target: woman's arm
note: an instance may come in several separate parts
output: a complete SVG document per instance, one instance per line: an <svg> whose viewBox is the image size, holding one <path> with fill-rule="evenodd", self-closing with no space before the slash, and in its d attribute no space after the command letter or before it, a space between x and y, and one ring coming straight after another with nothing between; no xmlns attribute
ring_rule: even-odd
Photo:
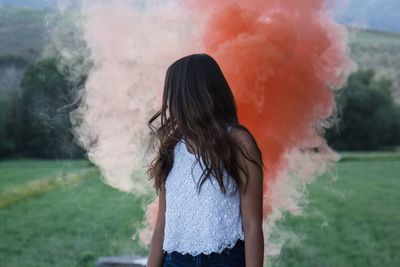
<svg viewBox="0 0 400 267"><path fill-rule="evenodd" d="M147 263L146 267L161 267L163 260L163 252L162 248L164 236L165 216L165 187L159 193L159 200L157 220L155 226L152 237Z"/></svg>
<svg viewBox="0 0 400 267"><path fill-rule="evenodd" d="M248 172L248 179L247 186L244 191L241 191L241 208L242 220L245 238L245 257L246 267L262 267L264 262L264 238L262 226L263 208L263 173L261 168L254 163L248 160L239 152L238 157L243 166ZM235 133L231 133L238 142L248 157L253 159L261 164L255 144L248 135L248 133L241 130L235 130ZM240 173L241 179L244 180L244 174L241 170Z"/></svg>

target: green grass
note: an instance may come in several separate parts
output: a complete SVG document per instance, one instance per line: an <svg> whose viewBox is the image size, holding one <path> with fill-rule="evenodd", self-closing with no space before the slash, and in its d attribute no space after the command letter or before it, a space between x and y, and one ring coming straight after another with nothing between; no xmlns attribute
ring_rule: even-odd
<svg viewBox="0 0 400 267"><path fill-rule="evenodd" d="M353 152L341 152L341 157L340 162L351 161L370 161L389 160L399 160L400 162L400 151L396 152L397 151L373 151L368 153L352 151Z"/></svg>
<svg viewBox="0 0 400 267"><path fill-rule="evenodd" d="M65 177L76 175L81 177L73 182L64 184L42 194L29 196L0 210L0 262L2 267L27 266L93 266L97 258L103 256L135 254L146 255L146 250L130 238L143 220L143 207L151 198L140 198L114 189L104 184L100 179L99 171L84 161L43 161L22 160L0 162L0 185L4 185L29 188L29 184L33 181L42 181L65 173ZM318 178L316 182L309 186L309 204L304 215L300 217L286 216L286 220L280 223L280 229L286 229L296 234L299 242L289 242L283 248L280 256L272 261L271 267L292 266L350 267L400 266L400 215L399 211L400 171L399 152L352 153L348 152L342 154L342 161L336 165L338 179L334 181L324 176Z"/></svg>
<svg viewBox="0 0 400 267"><path fill-rule="evenodd" d="M143 220L142 204L147 203L145 199L139 199L129 194L121 192L110 187L101 182L98 169L92 168L85 177L72 184L65 185L38 197L33 197L0 210L0 266L93 266L96 259L101 256L133 254L145 254L144 250L137 242L131 239L133 232ZM29 161L30 166L38 172L42 171L42 175L48 178L48 170L52 171L55 166L63 167L58 163L36 161L36 163ZM73 166L65 172L75 172L77 166ZM9 166L16 162L6 163L2 163ZM19 166L26 166L22 160ZM16 163L16 171L20 171ZM87 168L85 163L82 168ZM0 176L1 181L5 178Z"/></svg>
<svg viewBox="0 0 400 267"><path fill-rule="evenodd" d="M274 263L273 267L288 266L308 267L313 266L335 267L374 266L400 266L400 215L399 211L400 199L400 166L399 153L384 153L367 154L357 153L347 153L347 156L351 155L354 160L349 159L336 165L338 179L334 181L325 177L321 177L309 187L309 194L310 202L304 216L300 217L287 216L286 220L280 226L284 229L295 232L299 238L300 242L289 243L284 247L280 256Z"/></svg>
<svg viewBox="0 0 400 267"><path fill-rule="evenodd" d="M32 180L41 179L45 176L46 177L53 177L62 176L68 173L81 170L83 168L91 166L87 161L73 160L65 161L67 160L40 160L42 161L34 160L9 160L5 161L0 161L0 168L1 172L0 181L0 191L6 187L11 186L20 185Z"/></svg>
<svg viewBox="0 0 400 267"><path fill-rule="evenodd" d="M368 44L372 44L395 45L400 45L400 33L395 33L385 32L373 30L354 30L352 31L356 33L356 41L361 43Z"/></svg>
<svg viewBox="0 0 400 267"><path fill-rule="evenodd" d="M13 161L6 161L0 162L1 177L0 182L0 210L21 201L22 201L56 190L61 187L77 182L85 176L90 167L87 161L42 161L17 160Z"/></svg>

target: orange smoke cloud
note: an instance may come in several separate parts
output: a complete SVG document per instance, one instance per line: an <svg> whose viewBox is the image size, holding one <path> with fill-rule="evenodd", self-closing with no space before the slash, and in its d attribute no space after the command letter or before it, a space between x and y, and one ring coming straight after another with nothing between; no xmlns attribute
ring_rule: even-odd
<svg viewBox="0 0 400 267"><path fill-rule="evenodd" d="M242 1L235 0L223 1L204 0L200 1L181 1L200 17L209 14L201 36L206 52L213 56L220 65L234 93L237 102L240 121L253 133L263 153L264 162L267 168L264 179L264 216L270 215L271 203L268 195L280 169L284 168L282 160L284 153L293 147L301 148L326 148L326 142L321 136L325 120L335 113L336 109L332 89L342 86L353 67L353 62L348 58L344 36L345 29L333 21L324 7L324 1L319 0L307 1L295 1L291 0L269 1L252 0Z"/></svg>

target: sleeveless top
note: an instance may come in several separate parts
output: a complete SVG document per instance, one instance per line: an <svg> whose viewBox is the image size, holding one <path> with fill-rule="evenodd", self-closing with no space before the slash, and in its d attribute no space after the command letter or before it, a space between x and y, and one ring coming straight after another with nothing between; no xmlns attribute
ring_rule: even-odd
<svg viewBox="0 0 400 267"><path fill-rule="evenodd" d="M182 254L188 253L194 256L201 253L205 254L209 254L213 252L220 253L226 248L232 248L238 239L244 240L244 234L240 209L240 193L238 189L233 193L236 185L232 179L224 171L224 185L226 189L226 195L220 191L220 187L215 177L212 174L203 184L199 194L197 190L197 183L202 173L201 166L196 162L195 155L188 151L184 137L176 145L174 149L174 164L165 182L166 194L166 205L163 250L167 252L177 251ZM201 158L200 159L202 166L205 166Z"/></svg>

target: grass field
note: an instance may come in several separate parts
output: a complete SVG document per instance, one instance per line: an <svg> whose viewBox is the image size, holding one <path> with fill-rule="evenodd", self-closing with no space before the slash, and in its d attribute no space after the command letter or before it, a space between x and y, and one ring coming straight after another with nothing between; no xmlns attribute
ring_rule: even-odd
<svg viewBox="0 0 400 267"><path fill-rule="evenodd" d="M0 266L93 266L96 259L101 256L135 254L146 255L146 251L135 241L131 239L132 234L142 221L143 217L142 207L149 199L138 198L111 188L101 182L98 170L84 161L43 161L21 160L0 162L0 202L11 194L16 195L13 202L9 202L0 209ZM298 243L288 243L283 249L280 257L275 259L271 267L290 266L336 266L344 267L351 266L400 266L400 215L399 211L400 197L400 153L346 153L337 165L338 180L334 181L323 176L308 188L310 201L304 217L287 217L280 227L295 232L300 239ZM61 177L68 182L58 183L52 187L41 187L44 191L31 195L27 193L32 181L48 181L52 176L55 180ZM26 190L16 190L22 187Z"/></svg>
<svg viewBox="0 0 400 267"><path fill-rule="evenodd" d="M287 244L273 266L290 266L305 267L320 266L326 267L383 266L390 267L400 266L400 207L400 162L399 153L346 153L336 167L338 177L336 181L322 177L309 187L310 204L303 217L288 217L282 226L295 232L301 240L298 244Z"/></svg>
<svg viewBox="0 0 400 267"><path fill-rule="evenodd" d="M45 193L25 199L0 210L0 266L33 266L94 266L95 259L100 256L128 254L134 253L145 254L144 250L130 238L143 218L142 204L144 200L114 189L101 182L98 170L81 161L72 162L30 161L6 161L0 162L0 177L2 189L4 184L10 185L14 180L17 187L29 182L29 176L36 180L45 180L52 175L58 176L61 170L71 176L74 172L79 175L81 179L75 179L70 183L49 190L45 189ZM3 191L1 201L7 193Z"/></svg>

